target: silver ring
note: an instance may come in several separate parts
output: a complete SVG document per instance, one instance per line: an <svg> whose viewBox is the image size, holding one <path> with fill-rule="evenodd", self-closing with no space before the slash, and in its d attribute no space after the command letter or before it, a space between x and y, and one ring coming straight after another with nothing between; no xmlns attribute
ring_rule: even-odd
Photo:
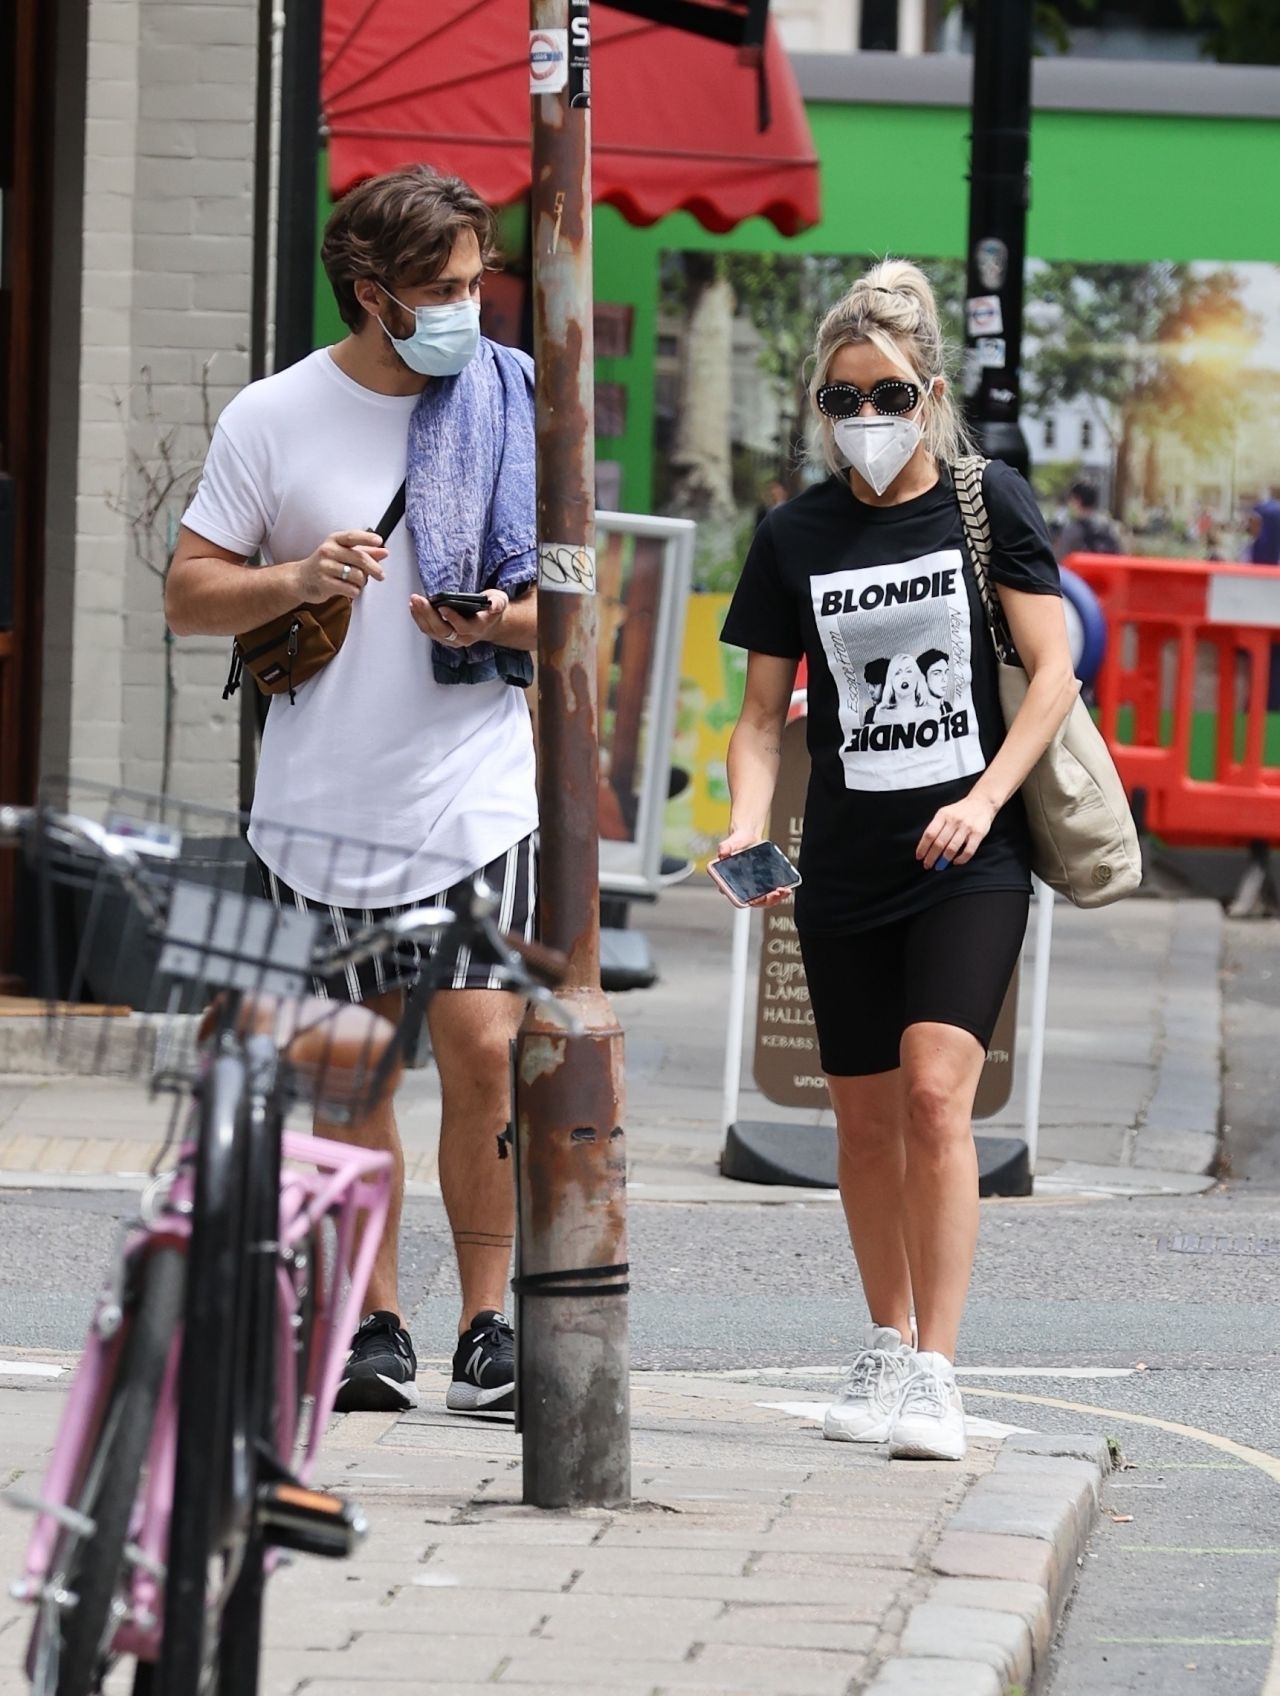
<svg viewBox="0 0 1280 1696"><path fill-rule="evenodd" d="M341 573L341 580L345 582L349 578L352 568L349 562L343 565Z"/></svg>
<svg viewBox="0 0 1280 1696"><path fill-rule="evenodd" d="M458 638L456 632L451 631L446 634L445 640L449 642L456 642Z"/></svg>

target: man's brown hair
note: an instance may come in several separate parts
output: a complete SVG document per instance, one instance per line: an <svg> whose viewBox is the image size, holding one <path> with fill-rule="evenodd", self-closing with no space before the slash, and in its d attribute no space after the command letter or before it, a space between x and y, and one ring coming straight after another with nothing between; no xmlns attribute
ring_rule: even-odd
<svg viewBox="0 0 1280 1696"><path fill-rule="evenodd" d="M335 295L341 317L349 328L358 332L366 317L353 289L356 281L368 277L394 292L398 286L414 287L431 281L444 269L457 238L468 228L475 233L486 268L496 261L496 226L493 211L463 179L442 175L424 163L359 183L336 204L326 226L320 256Z"/></svg>

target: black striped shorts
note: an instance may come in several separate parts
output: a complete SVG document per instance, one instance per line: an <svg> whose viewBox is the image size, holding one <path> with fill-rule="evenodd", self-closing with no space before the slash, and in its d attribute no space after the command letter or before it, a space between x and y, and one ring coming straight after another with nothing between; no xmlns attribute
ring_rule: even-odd
<svg viewBox="0 0 1280 1696"><path fill-rule="evenodd" d="M314 994L358 1003L392 990L412 987L431 952L429 944L406 940L387 952L348 967L331 977L314 980ZM529 835L487 864L478 874L501 899L496 921L500 930L533 939L535 882L534 837ZM432 905L453 906L452 896L463 884L453 885L449 890L392 908L358 909L332 905L301 895L259 860L265 892L279 910L291 906L325 916L333 940L343 943L356 931L389 914ZM502 989L497 971L486 961L474 961L468 948L461 949L451 981L440 988L469 989Z"/></svg>

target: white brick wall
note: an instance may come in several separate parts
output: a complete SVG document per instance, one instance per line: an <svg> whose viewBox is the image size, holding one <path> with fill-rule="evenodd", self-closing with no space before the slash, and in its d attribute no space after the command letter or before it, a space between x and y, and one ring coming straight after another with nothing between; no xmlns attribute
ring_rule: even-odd
<svg viewBox="0 0 1280 1696"><path fill-rule="evenodd" d="M75 477L75 534L69 559L63 537L50 573L73 603L60 628L51 627L46 656L46 720L58 730L47 737L72 774L156 790L160 785L165 691L165 640L160 581L142 560L130 520L146 506L137 460L157 462L159 439L171 431L173 460L196 469L205 451L200 378L207 364L212 416L248 381L258 0L89 0L85 139L79 416L74 465L51 464L53 478ZM178 694L173 715L173 794L232 806L237 792L238 702L221 702L227 643L183 640L173 651ZM155 521L158 560L170 524L180 518L183 488Z"/></svg>

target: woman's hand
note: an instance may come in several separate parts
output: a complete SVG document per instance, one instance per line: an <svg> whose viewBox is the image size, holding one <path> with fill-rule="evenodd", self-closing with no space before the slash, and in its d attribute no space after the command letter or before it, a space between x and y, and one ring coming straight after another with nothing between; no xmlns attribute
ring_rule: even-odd
<svg viewBox="0 0 1280 1696"><path fill-rule="evenodd" d="M997 812L996 805L976 788L962 799L940 809L924 832L916 850L916 859L923 861L925 869L930 870L942 864L966 864L971 860L990 830Z"/></svg>
<svg viewBox="0 0 1280 1696"><path fill-rule="evenodd" d="M719 845L716 858L722 859L751 847L766 839L758 832L739 828L735 829L731 823L730 833ZM767 908L781 904L793 892L787 888L773 891L746 904L754 908Z"/></svg>
<svg viewBox="0 0 1280 1696"><path fill-rule="evenodd" d="M410 597L409 608L415 623L423 633L447 646L465 648L480 642L498 642L498 629L509 604L509 597L504 590L486 590L490 609L468 616L447 607L435 608L425 596L415 594Z"/></svg>

